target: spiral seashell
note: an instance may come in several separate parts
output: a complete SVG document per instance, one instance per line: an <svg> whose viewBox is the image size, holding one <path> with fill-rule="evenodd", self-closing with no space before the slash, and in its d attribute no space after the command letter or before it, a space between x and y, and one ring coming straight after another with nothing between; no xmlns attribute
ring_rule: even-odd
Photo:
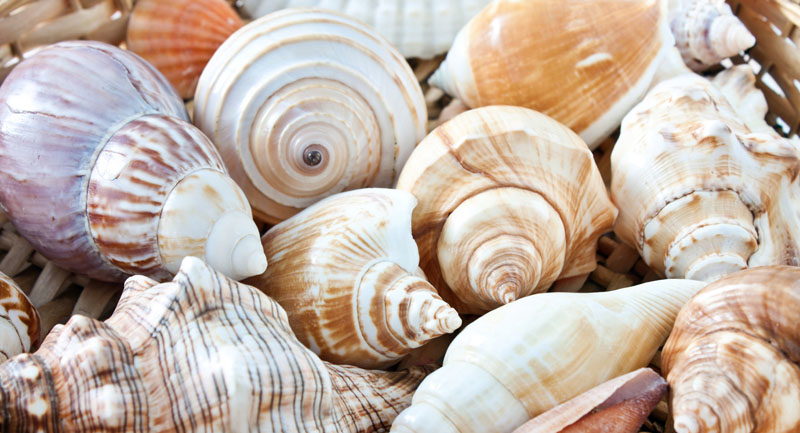
<svg viewBox="0 0 800 433"><path fill-rule="evenodd" d="M404 59L384 40L355 20L329 12L313 10L284 10L259 19L240 29L221 46L202 74L195 97L195 122L217 145L233 177L245 191L257 217L271 223L280 222L321 199L341 191L372 186L391 186L417 142L424 136L427 117L424 96L412 71Z"/></svg>
<svg viewBox="0 0 800 433"><path fill-rule="evenodd" d="M38 345L40 329L40 319L38 313L25 294L11 278L0 272L0 363L13 356L30 350Z"/></svg>
<svg viewBox="0 0 800 433"><path fill-rule="evenodd" d="M596 267L595 251L598 238L611 228L616 215L590 151L579 137L562 125L546 116L524 108L495 106L467 111L434 130L419 144L403 170L396 187L410 192L420 201L413 214L413 234L419 245L422 269L444 299L462 312L484 312L530 294L545 291L557 280L589 273Z"/></svg>
<svg viewBox="0 0 800 433"><path fill-rule="evenodd" d="M241 6L243 12L252 17L260 17L282 8L311 7L337 11L357 19L373 28L391 43L404 57L430 58L448 51L458 31L485 6L490 3L490 0L444 0L417 2L411 2L403 0L380 0L370 1L348 0L243 0Z"/></svg>
<svg viewBox="0 0 800 433"><path fill-rule="evenodd" d="M533 419L514 431L514 433L638 433L647 416L667 393L667 382L651 369L643 368L603 383Z"/></svg>
<svg viewBox="0 0 800 433"><path fill-rule="evenodd" d="M726 274L749 267L773 264L800 264L797 203L800 191L795 181L800 169L800 153L792 143L772 133L751 133L720 92L707 80L692 73L659 84L623 121L621 133L612 153L612 198L621 211L614 230L622 240L636 248L650 267L670 277L713 281Z"/></svg>
<svg viewBox="0 0 800 433"><path fill-rule="evenodd" d="M723 0L670 0L670 26L676 42L677 47L686 65L693 70L699 72L719 63L724 60L750 48L755 45L756 39L739 19L733 13L729 5Z"/></svg>
<svg viewBox="0 0 800 433"><path fill-rule="evenodd" d="M797 327L797 318L800 314L800 268L775 266L746 270L726 277L709 285L688 302L676 319L675 327L663 350L662 364L671 388L671 408L676 433L730 432L735 433L788 433L800 430L800 334Z"/></svg>
<svg viewBox="0 0 800 433"><path fill-rule="evenodd" d="M368 368L383 368L395 363L408 352L433 338L456 330L462 324L458 314L443 301L425 278L416 275L419 259L417 247L411 235L411 215L417 199L405 191L382 189L363 189L334 195L315 204L269 230L261 240L271 267L264 273L247 281L280 303L287 311L290 323L299 340L326 361Z"/></svg>
<svg viewBox="0 0 800 433"><path fill-rule="evenodd" d="M668 25L666 4L658 0L602 0L589 2L582 0L531 0L527 1L497 0L485 8L459 32L445 61L429 81L472 108L491 105L507 105L527 107L548 115L575 131L593 148L618 127L623 117L642 97L659 69L669 69L669 62L678 62Z"/></svg>
<svg viewBox="0 0 800 433"><path fill-rule="evenodd" d="M224 0L138 0L130 16L127 31L127 47L148 61L167 77L182 98L191 99L202 71L218 47L234 32L244 24L234 9Z"/></svg>
<svg viewBox="0 0 800 433"><path fill-rule="evenodd" d="M232 281L193 257L187 257L173 281L161 284L140 275L129 279L115 313L105 322L74 315L66 325L57 325L36 353L20 355L0 365L0 427L3 431L24 432L199 432L373 432L387 429L398 412L408 405L414 389L430 369L418 368L395 372L371 371L325 363L293 337L283 308L254 288Z"/></svg>
<svg viewBox="0 0 800 433"><path fill-rule="evenodd" d="M687 280L661 280L611 292L591 293L547 293L524 298L487 313L461 331L447 350L443 366L423 380L413 397L411 406L401 413L394 422L391 431L398 433L477 433L481 432L510 433L531 419L614 377L646 366L668 335L678 310L705 284Z"/></svg>
<svg viewBox="0 0 800 433"><path fill-rule="evenodd" d="M177 270L183 256L205 257L215 268L237 279L263 272L266 262L246 197L226 173L221 159L211 142L190 123L182 103L162 75L136 55L100 42L63 42L44 49L15 68L0 88L0 160L0 203L18 230L38 251L62 268L100 280L121 281L127 274L140 273L162 280Z"/></svg>

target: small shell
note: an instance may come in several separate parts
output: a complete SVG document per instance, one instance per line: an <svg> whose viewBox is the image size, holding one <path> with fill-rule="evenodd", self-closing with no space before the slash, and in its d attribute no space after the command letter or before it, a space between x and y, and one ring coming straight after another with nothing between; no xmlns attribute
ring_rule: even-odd
<svg viewBox="0 0 800 433"><path fill-rule="evenodd" d="M218 47L235 31L244 24L234 9L224 0L138 0L131 14L127 30L127 47L148 61L167 77L182 98L189 99L193 97L201 72Z"/></svg>
<svg viewBox="0 0 800 433"><path fill-rule="evenodd" d="M14 355L29 351L38 345L40 329L40 319L38 313L27 297L14 281L4 274L0 273L0 364Z"/></svg>
<svg viewBox="0 0 800 433"><path fill-rule="evenodd" d="M259 19L240 29L221 46L201 76L195 99L195 122L217 145L235 180L243 187L257 216L270 223L280 222L323 198L341 191L372 186L391 186L417 142L424 136L427 118L424 97L413 72L405 61L387 42L353 19L329 12L313 10L284 10Z"/></svg>
<svg viewBox="0 0 800 433"><path fill-rule="evenodd" d="M796 325L800 313L800 268L777 266L746 270L726 277L708 286L695 296L681 311L662 353L662 364L671 388L671 407L676 433L709 433L713 432L750 433L786 433L800 431L800 328Z"/></svg>
<svg viewBox="0 0 800 433"><path fill-rule="evenodd" d="M265 273L246 282L262 290L286 308L290 323L298 338L326 361L369 368L380 368L389 366L411 350L437 336L452 332L462 324L458 314L438 296L435 289L422 277L416 275L419 257L416 245L411 235L411 215L416 202L412 195L404 191L384 189L364 189L334 195L319 202L269 230L262 239L270 267Z"/></svg>
<svg viewBox="0 0 800 433"><path fill-rule="evenodd" d="M419 201L413 215L413 234L419 245L422 269L445 300L463 312L485 312L524 296L546 290L557 280L591 272L596 266L595 254L597 238L611 229L616 210L610 201L591 153L579 137L562 125L546 116L524 108L493 106L468 111L437 128L418 145L399 177L397 188L411 192Z"/></svg>

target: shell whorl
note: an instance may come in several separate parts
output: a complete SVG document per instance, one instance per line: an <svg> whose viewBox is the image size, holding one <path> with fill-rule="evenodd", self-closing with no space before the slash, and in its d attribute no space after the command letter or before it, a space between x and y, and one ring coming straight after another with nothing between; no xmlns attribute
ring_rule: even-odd
<svg viewBox="0 0 800 433"><path fill-rule="evenodd" d="M436 129L418 145L400 176L396 187L410 192L420 201L413 214L413 231L420 248L420 263L427 276L445 300L462 312L484 312L522 296L546 290L554 280L590 273L596 266L594 252L598 237L610 229L616 214L588 148L579 137L562 125L546 116L524 108L493 106L472 110L458 116Z"/></svg>
<svg viewBox="0 0 800 433"><path fill-rule="evenodd" d="M40 321L39 314L24 293L13 280L4 274L0 273L0 363L15 355L28 351L36 347L40 339Z"/></svg>
<svg viewBox="0 0 800 433"><path fill-rule="evenodd" d="M292 9L274 13L250 23L235 33L220 47L201 76L195 98L195 122L217 145L235 180L242 185L258 218L275 223L287 218L324 197L346 190L374 186L390 187L416 144L425 134L426 108L420 87L409 65L387 42L353 19L326 11Z"/></svg>

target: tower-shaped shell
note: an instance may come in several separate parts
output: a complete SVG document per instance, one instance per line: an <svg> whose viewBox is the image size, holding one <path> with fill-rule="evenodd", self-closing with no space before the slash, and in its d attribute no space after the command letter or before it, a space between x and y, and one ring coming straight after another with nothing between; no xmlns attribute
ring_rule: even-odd
<svg viewBox="0 0 800 433"><path fill-rule="evenodd" d="M109 45L96 42L65 42L47 47L15 68L0 88L0 203L20 233L41 253L63 268L101 280L121 280L128 274L139 273L162 279L176 271L183 256L205 257L215 268L237 279L263 272L266 264L246 197L226 172L215 148L203 134L189 123L183 104L164 77L138 56Z"/></svg>
<svg viewBox="0 0 800 433"><path fill-rule="evenodd" d="M427 117L423 95L414 74L404 59L385 40L356 20L330 12L292 9L270 14L247 25L230 37L214 55L202 75L196 92L194 121L217 145L234 179L242 186L257 216L273 224L285 219L321 199L338 192L372 186L391 186L417 142L424 136Z"/></svg>
<svg viewBox="0 0 800 433"><path fill-rule="evenodd" d="M25 294L12 279L0 272L0 363L17 354L27 352L36 346L39 342L40 320L38 313Z"/></svg>
<svg viewBox="0 0 800 433"><path fill-rule="evenodd" d="M256 289L232 281L192 256L185 259L174 281L161 284L140 276L130 278L115 313L104 322L74 315L66 325L55 327L35 354L18 356L0 365L0 430L16 432L209 432L373 432L387 429L398 412L409 404L411 394L428 370L420 368L396 372L379 372L325 363L294 338L282 307Z"/></svg>
<svg viewBox="0 0 800 433"><path fill-rule="evenodd" d="M398 180L397 188L411 192L420 201L413 213L413 234L419 246L421 267L444 299L464 312L484 312L530 294L545 291L557 280L589 273L596 267L595 255L597 238L611 228L617 211L611 203L591 153L582 140L565 126L542 114L520 107L491 106L465 112L431 132L416 148Z"/></svg>
<svg viewBox="0 0 800 433"><path fill-rule="evenodd" d="M736 114L728 102L708 80L692 73L661 83L625 118L620 136L612 155L612 197L621 211L614 230L624 241L635 247L650 266L669 277L711 280L746 267L773 264L799 264L798 186L796 180L800 166L798 150L791 142L771 133L753 133Z"/></svg>
<svg viewBox="0 0 800 433"><path fill-rule="evenodd" d="M417 200L408 192L388 189L363 189L334 195L315 204L269 230L262 239L270 265L265 273L246 281L266 292L287 310L289 321L298 338L327 361L369 368L386 367L410 351L436 336L454 331L462 324L458 314L439 297L433 287L418 272L419 254L411 234L411 215Z"/></svg>

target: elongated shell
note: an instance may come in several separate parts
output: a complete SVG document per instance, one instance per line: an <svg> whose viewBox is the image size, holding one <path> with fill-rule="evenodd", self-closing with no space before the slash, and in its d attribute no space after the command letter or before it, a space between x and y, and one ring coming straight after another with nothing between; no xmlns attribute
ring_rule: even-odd
<svg viewBox="0 0 800 433"><path fill-rule="evenodd" d="M485 8L460 31L445 61L429 82L474 108L489 105L510 105L527 107L547 114L578 133L591 147L595 147L617 127L625 114L645 93L661 63L674 49L666 18L666 3L656 0L603 0L587 2L582 0L530 0L526 1L498 0Z"/></svg>
<svg viewBox="0 0 800 433"><path fill-rule="evenodd" d="M566 293L548 293L528 297L491 311L466 327L448 348L443 367L428 376L415 392L411 406L399 415L392 426L392 432L415 433L429 432L446 433L511 432L530 419L614 377L646 366L669 333L675 317L685 302L704 285L700 282L685 280L662 280L611 292L586 294Z"/></svg>
<svg viewBox="0 0 800 433"><path fill-rule="evenodd" d="M411 394L428 370L421 368L389 373L327 364L301 345L291 332L283 308L257 290L226 278L196 258L186 257L174 281L161 284L140 276L130 278L115 313L105 322L74 315L65 326L56 326L35 354L17 356L0 366L0 412L0 429L17 432L153 432L157 431L254 432L372 432L388 428L396 414L410 403Z"/></svg>
<svg viewBox="0 0 800 433"><path fill-rule="evenodd" d="M420 201L413 214L413 234L419 245L421 267L444 299L464 312L484 312L524 296L546 290L557 280L591 272L596 266L595 254L597 238L610 229L616 215L590 151L579 137L562 125L548 117L525 108L494 106L468 111L437 128L422 141L412 155L398 180L397 188L411 192Z"/></svg>
<svg viewBox="0 0 800 433"><path fill-rule="evenodd" d="M244 24L234 9L224 0L138 0L129 19L127 30L127 47L148 61L167 77L182 98L189 99L193 97L201 72L216 50L231 34Z"/></svg>
<svg viewBox="0 0 800 433"><path fill-rule="evenodd" d="M28 351L37 346L39 341L40 325L39 314L24 293L13 280L4 274L0 272L0 363L15 355Z"/></svg>
<svg viewBox="0 0 800 433"><path fill-rule="evenodd" d="M241 7L244 12L252 17L260 17L282 8L301 7L312 7L337 11L349 15L374 28L406 57L430 58L448 51L458 31L491 0L443 0L414 2L400 0L244 0Z"/></svg>
<svg viewBox="0 0 800 433"><path fill-rule="evenodd" d="M106 44L80 41L59 43L44 49L15 68L0 88L0 204L21 234L42 254L65 269L101 280L120 281L128 274L139 273L163 280L176 271L183 256L205 257L214 267L237 279L263 272L266 264L246 197L226 173L218 153L206 137L190 123L182 103L162 75L136 55Z"/></svg>
<svg viewBox="0 0 800 433"><path fill-rule="evenodd" d="M384 189L364 189L337 194L321 201L269 230L262 240L271 267L263 274L247 281L262 290L286 308L290 323L299 340L327 361L369 368L385 367L395 362L412 349L439 335L452 332L462 324L458 314L443 301L423 276L416 275L419 259L417 247L411 235L411 214L417 200L405 191Z"/></svg>
<svg viewBox="0 0 800 433"><path fill-rule="evenodd" d="M383 187L391 186L417 142L424 136L427 117L423 95L414 74L404 59L384 40L368 28L352 19L334 13L314 10L284 10L256 20L238 31L221 46L201 76L195 99L195 122L218 146L233 177L245 191L257 216L271 223L279 222L321 199L338 192L372 186Z"/></svg>
<svg viewBox="0 0 800 433"><path fill-rule="evenodd" d="M796 319L800 314L800 268L777 266L746 270L726 277L707 287L695 296L680 313L662 354L662 364L671 387L671 408L677 433L725 432L738 433L793 433L800 429L800 334Z"/></svg>

